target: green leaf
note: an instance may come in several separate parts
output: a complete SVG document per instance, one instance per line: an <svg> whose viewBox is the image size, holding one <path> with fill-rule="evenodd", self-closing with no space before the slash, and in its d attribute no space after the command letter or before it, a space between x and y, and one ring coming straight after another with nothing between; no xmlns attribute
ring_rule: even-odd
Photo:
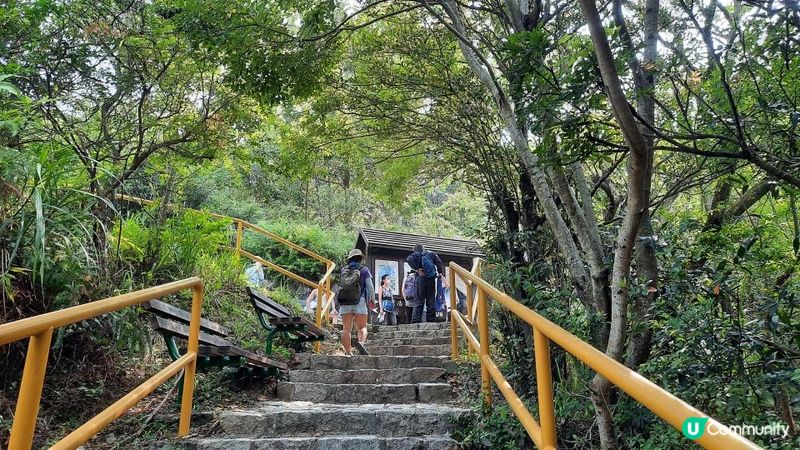
<svg viewBox="0 0 800 450"><path fill-rule="evenodd" d="M5 93L18 97L22 96L22 93L17 87L10 83L6 82L0 82L0 93Z"/></svg>

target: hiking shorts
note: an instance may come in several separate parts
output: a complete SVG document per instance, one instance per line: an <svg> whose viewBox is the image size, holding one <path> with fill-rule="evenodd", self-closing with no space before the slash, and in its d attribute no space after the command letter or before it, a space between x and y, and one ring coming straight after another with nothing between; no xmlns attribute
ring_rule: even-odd
<svg viewBox="0 0 800 450"><path fill-rule="evenodd" d="M368 314L368 310L365 299L361 298L358 304L352 305L340 305L339 309L339 313L343 315L346 314L357 314L366 315Z"/></svg>

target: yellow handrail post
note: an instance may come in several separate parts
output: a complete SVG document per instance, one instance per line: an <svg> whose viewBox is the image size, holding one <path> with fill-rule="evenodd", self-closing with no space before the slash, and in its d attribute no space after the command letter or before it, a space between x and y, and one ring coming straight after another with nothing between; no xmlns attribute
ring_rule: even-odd
<svg viewBox="0 0 800 450"><path fill-rule="evenodd" d="M317 290L316 315L316 326L321 327L322 320L323 286L323 282L321 281L317 286ZM321 345L320 341L314 341L314 352L319 353L321 349Z"/></svg>
<svg viewBox="0 0 800 450"><path fill-rule="evenodd" d="M204 287L202 281L192 287L192 305L187 354L194 354L195 358L186 366L184 370L182 398L178 436L182 437L188 434L191 422L193 392L194 388L197 363L197 354L199 346L199 339L202 305L204 294Z"/></svg>
<svg viewBox="0 0 800 450"><path fill-rule="evenodd" d="M243 223L241 220L237 220L237 229L236 246L236 250L237 254L241 251L242 247L243 229Z"/></svg>
<svg viewBox="0 0 800 450"><path fill-rule="evenodd" d="M539 409L539 416L543 447L555 449L557 440L553 396L549 342L548 337L534 327L534 348L537 386Z"/></svg>
<svg viewBox="0 0 800 450"><path fill-rule="evenodd" d="M53 329L76 323L187 289L193 289L193 300L187 352L181 357L95 416L51 447L56 450L76 449L168 380L183 371L184 381L179 435L184 436L189 432L200 327L203 292L202 281L198 278L186 279L42 314L0 325L0 346L23 339L30 338L16 410L8 448L16 450L29 450L32 445Z"/></svg>
<svg viewBox="0 0 800 450"><path fill-rule="evenodd" d="M553 342L587 366L606 378L628 395L676 429L681 430L686 421L693 418L706 420L706 430L721 430L724 426L706 414L676 397L643 376L618 362L504 293L484 280L451 261L449 267L463 277L472 281L478 288L478 306L482 379L485 385L484 373L486 369L538 448L555 448L545 444L545 433L552 437L551 442L556 443L554 414L548 415L552 410L552 386L549 364L545 364L549 357L549 341ZM537 385L545 392L539 392L540 401L547 400L547 405L540 404L542 428L537 424L489 355L488 338L488 312L487 297L491 298L501 306L532 326L537 334L541 334L546 340L536 335L534 344L537 361ZM701 446L712 450L755 449L761 448L730 429L727 433L706 433L694 441ZM464 334L470 333L464 323Z"/></svg>
<svg viewBox="0 0 800 450"><path fill-rule="evenodd" d="M481 258L475 258L472 269L470 273L477 277L481 276ZM471 308L468 308L468 312L470 321L474 323L476 319L477 311L477 304L473 304ZM469 291L472 293L475 286L471 279L467 279L468 287L470 287ZM473 294L473 302L474 300L474 292Z"/></svg>
<svg viewBox="0 0 800 450"><path fill-rule="evenodd" d="M24 368L22 380L9 442L9 450L27 450L32 448L33 437L35 430L47 364L53 328L48 329L30 337Z"/></svg>
<svg viewBox="0 0 800 450"><path fill-rule="evenodd" d="M451 311L450 318L451 344L451 356L453 360L457 359L459 356L457 325L454 315L458 314L457 305L456 282L455 271L451 270L449 272L450 296L450 307Z"/></svg>
<svg viewBox="0 0 800 450"><path fill-rule="evenodd" d="M326 278L325 288L326 296L326 307L327 305L326 312L328 315L329 322L331 319L330 314L330 310L328 304L333 302L333 295L331 289L331 279L332 275L329 274ZM333 265L332 261L331 263L327 263L328 269Z"/></svg>
<svg viewBox="0 0 800 450"><path fill-rule="evenodd" d="M492 404L491 381L489 370L485 362L490 358L489 343L488 310L488 302L486 292L479 285L478 290L478 301L479 335L480 343L479 354L481 358L481 371L482 387L484 398L484 403L487 408L490 408Z"/></svg>
<svg viewBox="0 0 800 450"><path fill-rule="evenodd" d="M474 314L472 314L473 307L474 301L474 286L471 280L465 280L466 286L467 286L466 293L466 313L471 322L474 318ZM467 351L470 356L473 352L472 348L468 344Z"/></svg>

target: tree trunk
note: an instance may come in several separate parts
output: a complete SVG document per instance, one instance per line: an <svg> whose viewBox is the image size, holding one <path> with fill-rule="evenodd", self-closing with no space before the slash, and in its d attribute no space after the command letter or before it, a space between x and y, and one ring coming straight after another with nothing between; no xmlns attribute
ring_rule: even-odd
<svg viewBox="0 0 800 450"><path fill-rule="evenodd" d="M601 348L606 347L611 317L609 279L609 272L604 263L604 254L597 227L596 222L586 217L585 210L578 203L562 171L558 168L548 168L548 173L552 182L554 190L558 195L566 212L579 243L587 261L592 284L592 290L596 309L603 321L604 325L600 327L595 338L595 344ZM587 311L591 314L594 311Z"/></svg>
<svg viewBox="0 0 800 450"><path fill-rule="evenodd" d="M649 359L652 343L652 329L649 324L650 316L649 311L658 296L658 268L656 256L656 245L649 211L645 211L642 216L635 252L636 258L636 272L639 283L647 286L646 294L635 297L632 312L632 317L635 327L630 340L630 348L626 365L634 370Z"/></svg>
<svg viewBox="0 0 800 450"><path fill-rule="evenodd" d="M521 162L529 177L546 219L552 228L560 251L567 263L578 297L588 310L593 309L595 303L590 286L590 281L580 254L569 229L556 204L545 174L539 163L538 157L531 152L527 137L527 131L518 119L515 109L483 57L479 55L467 37L467 32L463 20L463 13L457 3L451 0L445 0L441 4L453 24L446 24L457 37L460 49L471 71L491 94L498 107L500 116Z"/></svg>
<svg viewBox="0 0 800 450"><path fill-rule="evenodd" d="M645 197L645 190L648 183L648 162L651 157L645 140L633 115L629 104L623 91L614 60L602 22L594 0L580 0L581 9L587 21L598 64L609 102L626 144L630 150L627 163L627 197L625 214L616 239L611 288L611 322L606 355L616 360L620 360L625 350L631 264L634 244L644 212L648 207ZM611 383L598 373L592 381L592 400L595 408L601 444L603 448L616 448L617 444L610 412L607 402L611 389Z"/></svg>
<svg viewBox="0 0 800 450"><path fill-rule="evenodd" d="M649 358L652 343L652 329L649 324L649 311L658 296L658 263L656 257L656 243L649 210L645 209L642 214L635 251L637 279L640 285L646 286L646 293L637 296L634 300L632 318L636 328L631 337L631 346L626 365L634 370ZM644 60L640 65L636 59L634 51L631 55L631 69L639 75L635 77L637 109L641 117L651 125L655 123L655 102L653 96L655 81L654 69L657 57L658 18L659 0L647 0L645 5L643 51ZM654 134L643 124L640 128L643 135L647 151L646 176L644 188L644 203L649 206L653 166ZM615 14L619 21L624 20L623 16Z"/></svg>
<svg viewBox="0 0 800 450"><path fill-rule="evenodd" d="M521 197L521 207L520 222L523 227L530 231L536 230L547 221L540 213L537 207L538 203L534 189L528 173L524 168L520 168L519 173L519 189Z"/></svg>

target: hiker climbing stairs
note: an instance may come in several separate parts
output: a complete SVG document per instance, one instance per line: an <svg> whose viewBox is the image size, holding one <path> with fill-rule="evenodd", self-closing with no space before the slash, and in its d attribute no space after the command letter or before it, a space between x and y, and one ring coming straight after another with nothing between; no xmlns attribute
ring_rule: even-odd
<svg viewBox="0 0 800 450"><path fill-rule="evenodd" d="M225 411L220 416L221 433L217 436L193 441L192 447L205 450L271 449L354 450L440 450L455 448L456 443L450 436L453 419L469 413L468 409L453 405L454 395L446 379L451 363L449 359L449 324L424 323L393 327L371 326L367 347L371 355L350 357L307 353L299 354L299 363L277 386L277 400L264 403L253 409Z"/></svg>

